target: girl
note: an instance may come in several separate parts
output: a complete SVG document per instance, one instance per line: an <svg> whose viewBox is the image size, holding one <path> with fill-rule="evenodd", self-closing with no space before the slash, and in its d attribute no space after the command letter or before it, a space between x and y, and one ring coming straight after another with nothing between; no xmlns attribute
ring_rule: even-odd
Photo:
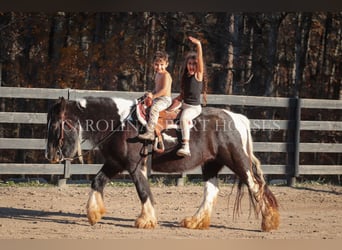
<svg viewBox="0 0 342 250"><path fill-rule="evenodd" d="M200 115L202 110L200 96L201 98L202 89L204 90L203 97L206 105L206 86L207 82L203 60L201 41L193 37L189 36L189 40L196 45L197 52L192 52L188 53L185 59L181 81L181 88L180 95L176 98L180 101L183 101L182 106L183 110L180 119L180 125L182 133L182 147L177 151L177 155L182 156L191 156L189 145L190 135L190 126L193 119Z"/></svg>

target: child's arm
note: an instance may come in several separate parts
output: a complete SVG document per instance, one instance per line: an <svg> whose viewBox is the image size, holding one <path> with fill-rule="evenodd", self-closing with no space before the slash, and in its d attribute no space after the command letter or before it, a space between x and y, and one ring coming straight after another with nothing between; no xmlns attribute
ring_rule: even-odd
<svg viewBox="0 0 342 250"><path fill-rule="evenodd" d="M197 39L193 37L189 36L190 41L195 44L197 48L197 52L198 62L196 76L197 80L202 81L203 79L203 73L204 69L203 56L202 48L200 40Z"/></svg>

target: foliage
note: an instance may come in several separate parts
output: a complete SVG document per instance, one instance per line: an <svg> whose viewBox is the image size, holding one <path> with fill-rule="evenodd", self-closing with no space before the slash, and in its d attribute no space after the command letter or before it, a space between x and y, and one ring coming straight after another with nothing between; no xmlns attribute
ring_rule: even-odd
<svg viewBox="0 0 342 250"><path fill-rule="evenodd" d="M341 12L313 12L231 13L191 13L175 12L165 13L143 12L120 12L72 13L68 12L46 13L0 12L0 63L2 63L2 86L41 87L143 91L153 88L152 58L155 50L166 50L170 55L170 63L169 70L174 78L173 91L179 90L179 76L185 53L195 48L187 39L187 35L193 35L201 39L209 78L209 89L211 93L275 96L292 96L298 93L301 97L339 99L341 86ZM231 89L226 85L232 80Z"/></svg>

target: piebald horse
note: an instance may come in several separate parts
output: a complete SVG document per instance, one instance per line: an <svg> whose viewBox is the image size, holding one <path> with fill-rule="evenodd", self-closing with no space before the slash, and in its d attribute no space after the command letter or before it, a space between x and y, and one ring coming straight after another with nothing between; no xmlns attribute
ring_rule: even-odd
<svg viewBox="0 0 342 250"><path fill-rule="evenodd" d="M105 212L103 197L104 188L111 178L125 170L129 173L134 184L142 205L141 213L135 221L135 228L154 228L158 225L154 204L154 199L148 181L146 158L152 153L152 171L170 173L174 172L181 173L201 166L204 184L204 198L197 211L191 216L184 218L179 224L185 228L198 229L209 229L212 210L219 192L218 183L218 174L222 168L227 167L235 173L239 180L238 190L241 191L242 184L247 185L251 202L256 213L262 215L261 230L268 231L277 229L279 225L279 216L277 200L266 184L259 161L253 153L253 143L250 131L249 121L245 116L223 109L208 107L203 108L202 114L193 121L190 144L191 157L180 157L175 154L179 146L179 131L168 129L164 135L165 149L164 153L146 152L147 141L140 141L137 137L141 130L141 126L134 113L136 101L119 98L91 97L86 97L73 101L68 101L61 97L55 104L50 107L47 118L47 135L46 158L53 162L58 162L68 159L76 159L79 155L81 142L88 139L92 145L100 150L105 160L103 166L92 182L87 205L87 216L90 224L93 225L99 221ZM239 197L242 192L236 192ZM237 197L237 201L241 200Z"/></svg>

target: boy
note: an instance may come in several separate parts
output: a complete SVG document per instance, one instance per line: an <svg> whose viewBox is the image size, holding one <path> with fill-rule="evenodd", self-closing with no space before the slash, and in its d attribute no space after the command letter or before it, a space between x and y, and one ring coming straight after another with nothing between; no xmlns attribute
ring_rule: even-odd
<svg viewBox="0 0 342 250"><path fill-rule="evenodd" d="M157 51L154 57L155 84L155 89L152 93L148 92L146 95L152 99L153 101L150 111L149 118L146 128L147 131L145 133L138 136L141 139L153 141L155 139L155 135L154 130L158 120L159 116L159 112L166 109L170 106L172 102L171 93L172 77L166 69L168 66L168 54L165 52Z"/></svg>

